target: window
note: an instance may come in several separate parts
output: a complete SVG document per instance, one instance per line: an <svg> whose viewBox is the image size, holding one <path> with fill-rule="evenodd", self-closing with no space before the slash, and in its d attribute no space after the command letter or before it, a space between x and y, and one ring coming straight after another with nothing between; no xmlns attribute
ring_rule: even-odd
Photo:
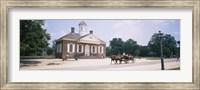
<svg viewBox="0 0 200 90"><path fill-rule="evenodd" d="M102 53L102 47L100 45L100 53Z"/></svg>
<svg viewBox="0 0 200 90"><path fill-rule="evenodd" d="M78 45L78 52L82 52L82 45Z"/></svg>
<svg viewBox="0 0 200 90"><path fill-rule="evenodd" d="M95 46L93 46L92 49L93 51L91 52L95 53Z"/></svg>
<svg viewBox="0 0 200 90"><path fill-rule="evenodd" d="M98 48L94 45L92 45L91 48L91 53L96 53L96 48Z"/></svg>
<svg viewBox="0 0 200 90"><path fill-rule="evenodd" d="M99 46L98 51L98 53L103 53L103 47L101 46Z"/></svg>
<svg viewBox="0 0 200 90"><path fill-rule="evenodd" d="M83 45L79 44L77 44L77 51L78 53L82 53L83 51Z"/></svg>
<svg viewBox="0 0 200 90"><path fill-rule="evenodd" d="M73 44L70 44L70 51L68 52L73 52Z"/></svg>
<svg viewBox="0 0 200 90"><path fill-rule="evenodd" d="M81 32L83 29L83 27L81 27Z"/></svg>
<svg viewBox="0 0 200 90"><path fill-rule="evenodd" d="M74 52L74 44L71 43L67 45L67 51L70 52Z"/></svg>

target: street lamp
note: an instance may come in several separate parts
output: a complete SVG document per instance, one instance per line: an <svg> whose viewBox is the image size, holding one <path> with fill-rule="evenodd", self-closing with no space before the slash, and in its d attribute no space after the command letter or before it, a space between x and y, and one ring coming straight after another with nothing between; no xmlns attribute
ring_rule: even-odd
<svg viewBox="0 0 200 90"><path fill-rule="evenodd" d="M160 46L161 56L160 54L161 62L161 70L165 70L164 65L163 55L162 42L162 38L163 32L162 34L160 30L159 32L160 40Z"/></svg>

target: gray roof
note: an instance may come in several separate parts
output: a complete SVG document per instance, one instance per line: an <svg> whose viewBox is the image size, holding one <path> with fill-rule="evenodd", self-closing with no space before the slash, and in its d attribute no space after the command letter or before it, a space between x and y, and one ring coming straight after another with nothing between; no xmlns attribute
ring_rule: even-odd
<svg viewBox="0 0 200 90"><path fill-rule="evenodd" d="M81 34L75 33L70 33L66 35L65 35L62 37L56 40L56 42L62 40L68 40L73 41L77 41L82 38L87 36L91 34L87 34L83 36L79 35ZM101 41L101 44L105 44L106 43L102 40L96 37L98 39Z"/></svg>
<svg viewBox="0 0 200 90"><path fill-rule="evenodd" d="M106 44L106 42L105 42L94 35L97 39L101 41L101 44ZM89 35L91 34L87 34L85 35L80 37L78 40Z"/></svg>
<svg viewBox="0 0 200 90"><path fill-rule="evenodd" d="M58 41L61 40L76 40L80 38L81 36L77 33L70 33L58 39Z"/></svg>

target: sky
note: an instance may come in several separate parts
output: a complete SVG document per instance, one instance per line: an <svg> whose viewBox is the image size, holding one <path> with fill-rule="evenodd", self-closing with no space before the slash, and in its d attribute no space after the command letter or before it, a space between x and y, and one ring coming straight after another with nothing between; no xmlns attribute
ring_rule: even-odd
<svg viewBox="0 0 200 90"><path fill-rule="evenodd" d="M175 40L178 41L180 40L180 20L178 19L158 19L160 20L154 19L148 19L150 20L145 19L141 19L135 20L137 19L131 20L104 20L98 19L100 20L45 20L45 26L44 24L43 28L47 29L47 34L48 32L51 36L51 40L49 41L50 45L52 45L52 41L58 39L63 36L71 32L71 27L75 27L75 33L79 33L79 28L78 24L82 21L85 21L87 25L87 28L86 33L89 33L91 29L92 30L93 30L94 35L95 35L102 40L106 42L106 46L109 46L109 42L114 38L122 38L123 41L125 41L129 39L132 39L138 42L136 43L143 46L148 45L149 40L150 42L151 37L154 33L158 33L158 31L160 31L165 34L170 34L175 37Z"/></svg>

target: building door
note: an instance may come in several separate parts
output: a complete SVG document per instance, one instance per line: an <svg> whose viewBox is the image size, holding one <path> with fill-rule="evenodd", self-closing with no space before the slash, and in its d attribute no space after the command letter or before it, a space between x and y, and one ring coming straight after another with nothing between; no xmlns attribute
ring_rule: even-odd
<svg viewBox="0 0 200 90"><path fill-rule="evenodd" d="M90 50L89 45L85 45L85 56L90 56L90 51L89 48Z"/></svg>

